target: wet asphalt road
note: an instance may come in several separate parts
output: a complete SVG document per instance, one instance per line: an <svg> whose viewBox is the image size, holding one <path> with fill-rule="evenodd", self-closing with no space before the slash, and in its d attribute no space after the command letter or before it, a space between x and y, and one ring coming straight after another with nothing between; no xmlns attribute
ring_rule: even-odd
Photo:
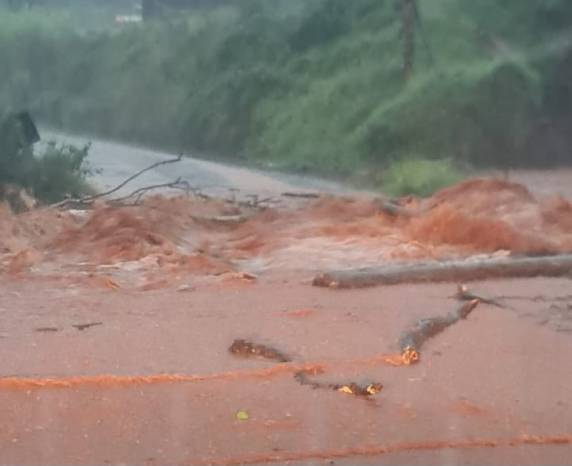
<svg viewBox="0 0 572 466"><path fill-rule="evenodd" d="M238 195L247 195L272 196L291 191L349 192L348 188L340 184L309 177L272 173L193 158L186 155L180 162L160 166L138 177L117 193L117 195L125 195L141 187L168 183L180 178L196 189L208 194L225 196L233 192ZM91 142L91 146L88 159L89 165L98 171L91 179L92 184L99 190L104 191L116 186L124 180L138 171L157 162L173 159L176 155L146 148L86 137L72 136L42 130L42 138L44 142L52 140L80 145Z"/></svg>

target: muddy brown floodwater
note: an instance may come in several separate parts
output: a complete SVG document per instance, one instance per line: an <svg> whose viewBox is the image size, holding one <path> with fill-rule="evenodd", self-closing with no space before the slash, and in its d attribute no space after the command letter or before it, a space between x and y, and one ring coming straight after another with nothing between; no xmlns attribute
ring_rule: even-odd
<svg viewBox="0 0 572 466"><path fill-rule="evenodd" d="M482 303L467 317L424 343L418 364L400 364L399 337L419 319L443 315L457 308L455 284L400 285L358 290L334 290L311 287L310 282L317 271L385 262L572 251L572 205L563 197L550 197L556 193L497 180L476 180L448 189L428 200L412 201L413 207L432 207L415 219L394 219L379 212L373 200L328 197L260 211L213 200L153 197L134 209L99 205L91 212L36 211L16 216L4 210L0 216L0 351L0 464L45 465L432 464L569 464L572 457L572 287L569 278L506 279L471 283L475 295L503 299L504 309ZM300 385L293 376L302 369L318 373L312 377L326 384L382 382L383 391L367 398ZM283 363L253 358L239 358L227 351L233 341L241 338L271 346L293 360ZM238 222L224 220L242 216Z"/></svg>

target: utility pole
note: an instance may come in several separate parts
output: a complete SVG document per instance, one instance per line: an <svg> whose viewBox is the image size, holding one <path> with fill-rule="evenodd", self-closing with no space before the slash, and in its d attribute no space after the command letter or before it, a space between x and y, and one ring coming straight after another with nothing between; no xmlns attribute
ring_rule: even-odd
<svg viewBox="0 0 572 466"><path fill-rule="evenodd" d="M415 45L416 7L415 0L401 0L401 17L402 27L401 31L403 43L403 50L402 54L403 60L403 77L406 82L411 77L413 69L415 57Z"/></svg>
<svg viewBox="0 0 572 466"><path fill-rule="evenodd" d="M423 27L422 19L419 10L417 0L400 0L401 18L402 27L401 30L401 36L403 43L403 77L406 82L412 75L416 57L416 32L418 29L430 65L433 66L435 62L429 40Z"/></svg>

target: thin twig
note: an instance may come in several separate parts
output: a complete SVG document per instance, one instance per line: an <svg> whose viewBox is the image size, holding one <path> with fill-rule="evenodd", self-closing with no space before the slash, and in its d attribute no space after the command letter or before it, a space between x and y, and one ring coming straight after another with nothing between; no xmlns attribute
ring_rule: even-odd
<svg viewBox="0 0 572 466"><path fill-rule="evenodd" d="M153 185L142 187L125 196L119 198L111 199L109 203L121 203L133 197L136 197L135 203L138 204L144 194L151 190L164 188L179 189L189 191L189 187L188 182L182 179L183 178L179 178L172 182Z"/></svg>
<svg viewBox="0 0 572 466"><path fill-rule="evenodd" d="M77 204L84 205L93 203L97 199L107 196L116 192L135 179L144 173L153 169L159 166L178 162L182 160L183 155L181 154L175 158L168 160L163 160L155 163L135 173L113 188L107 191L79 198L69 198L47 206L50 208L61 208L73 204ZM132 194L119 199L125 199L132 196L141 190L137 190ZM149 189L154 189L158 187L163 187L160 185L154 185ZM173 184L173 182L166 184L168 186ZM118 202L117 198L114 202Z"/></svg>
<svg viewBox="0 0 572 466"><path fill-rule="evenodd" d="M116 192L133 180L138 177L144 173L153 169L159 166L165 165L178 162L182 160L183 155L181 154L173 159L160 161L153 164L147 167L132 175L125 180L121 183L113 188L105 192L82 198L83 201L91 201L103 197L107 196Z"/></svg>

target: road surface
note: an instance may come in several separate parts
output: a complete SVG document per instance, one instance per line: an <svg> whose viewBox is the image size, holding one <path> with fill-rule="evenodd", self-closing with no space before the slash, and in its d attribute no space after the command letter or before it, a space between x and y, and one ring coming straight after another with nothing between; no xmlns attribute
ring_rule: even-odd
<svg viewBox="0 0 572 466"><path fill-rule="evenodd" d="M226 164L202 160L188 156L176 164L160 166L138 177L116 194L125 195L139 188L152 185L169 183L180 177L191 186L207 194L228 195L229 191L239 192L243 195L271 196L290 191L346 192L350 190L340 184L309 177L266 172L258 170L233 166ZM42 130L42 139L46 142L52 140L80 145L91 143L88 159L90 166L99 171L90 179L97 189L103 191L114 187L133 174L149 165L176 157L176 155L146 148L86 137L66 135Z"/></svg>
<svg viewBox="0 0 572 466"><path fill-rule="evenodd" d="M256 194L260 196L274 196L286 191L315 191L329 193L352 193L363 192L371 194L371 191L357 190L346 185L313 177L280 173L233 166L228 164L208 161L187 156L180 162L171 165L161 166L135 179L116 195L126 195L141 187L172 182L180 177L193 187L207 194L227 196L231 190L244 196ZM88 160L91 166L100 171L90 179L94 186L99 190L106 190L114 187L138 171L154 163L175 158L176 154L84 136L73 136L42 129L41 133L43 142L52 140L80 145L91 143ZM511 170L509 180L525 184L533 192L540 195L561 195L572 199L572 169L568 168L547 170ZM498 172L484 172L483 176L499 176Z"/></svg>

